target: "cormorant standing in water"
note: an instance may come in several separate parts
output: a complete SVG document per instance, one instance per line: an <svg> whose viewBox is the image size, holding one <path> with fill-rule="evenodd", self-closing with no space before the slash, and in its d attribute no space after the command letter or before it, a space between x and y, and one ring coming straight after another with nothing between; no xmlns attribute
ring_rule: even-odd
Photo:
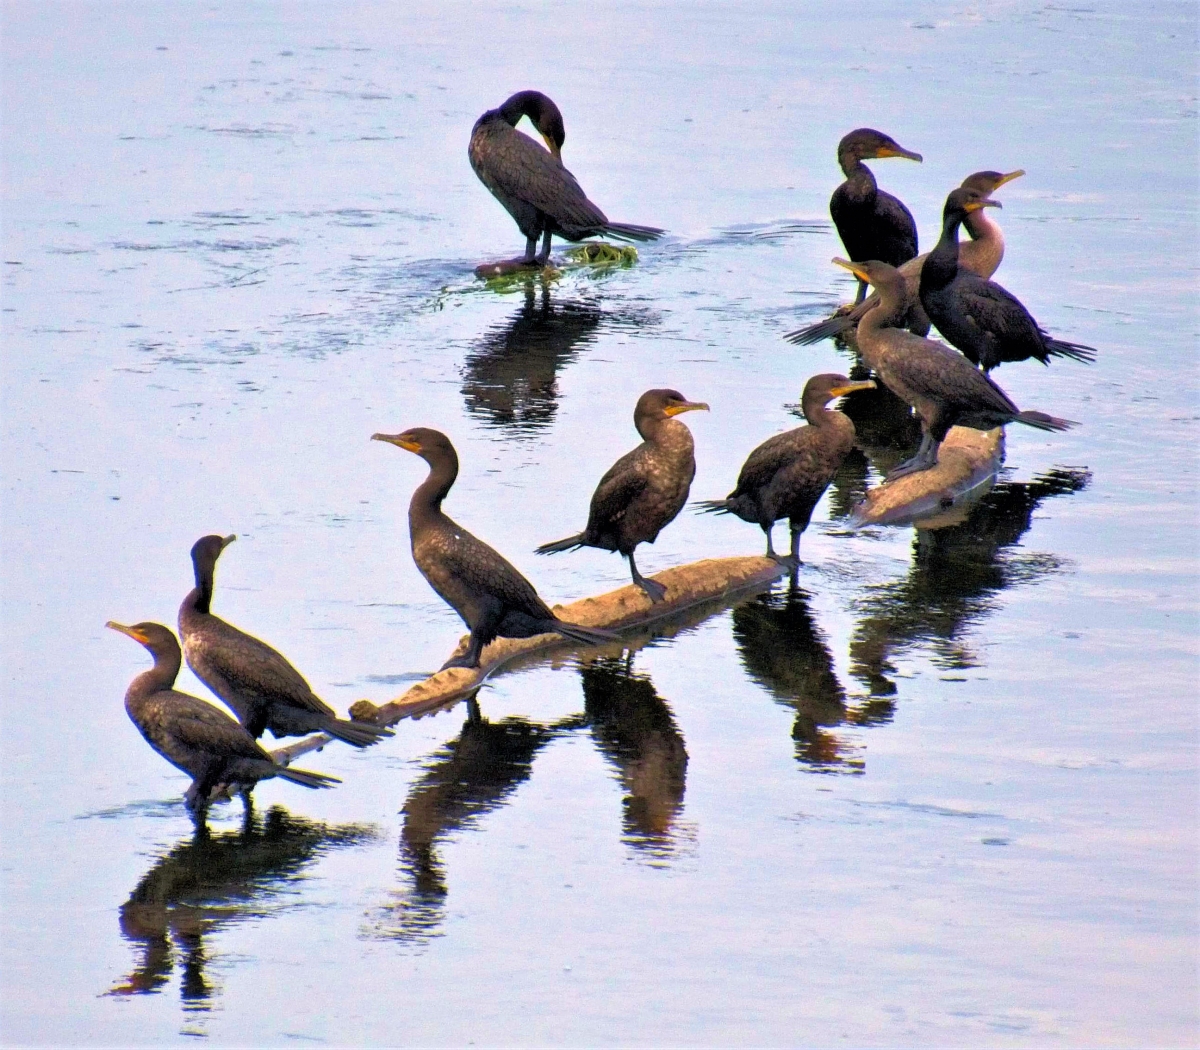
<svg viewBox="0 0 1200 1050"><path fill-rule="evenodd" d="M859 128L844 136L838 145L838 162L847 179L834 191L830 201L830 214L851 261L879 259L897 267L918 255L918 236L915 222L909 209L896 197L878 189L874 175L862 162L867 159L901 157L921 162L921 155L904 149L889 136L870 128ZM861 282L855 302L861 302L866 292L866 285Z"/></svg>
<svg viewBox="0 0 1200 1050"><path fill-rule="evenodd" d="M1018 299L1001 286L977 274L963 264L957 231L967 218L987 207L1001 207L1000 203L973 191L959 188L951 192L945 202L941 237L922 268L918 286L921 305L942 336L975 364L988 371L1002 363L1036 359L1047 365L1050 357L1065 357L1088 363L1094 360L1095 348L1054 339L1047 335Z"/></svg>
<svg viewBox="0 0 1200 1050"><path fill-rule="evenodd" d="M864 361L896 395L911 406L922 421L923 439L916 456L891 472L889 479L935 466L938 447L951 427L957 425L986 430L1016 421L1046 431L1062 431L1078 424L1035 411L1021 411L989 377L974 367L964 356L939 343L890 326L898 323L904 312L904 282L896 268L876 260L864 263L833 260L875 287L882 299L858 324L857 342Z"/></svg>
<svg viewBox="0 0 1200 1050"><path fill-rule="evenodd" d="M368 723L338 719L333 709L316 696L304 678L280 653L256 638L237 629L210 612L215 565L221 553L237 537L208 535L195 542L191 551L196 585L186 596L179 610L179 629L187 662L195 674L235 712L251 736L257 739L268 728L276 738L322 732L357 747L365 747L393 734L391 730Z"/></svg>
<svg viewBox="0 0 1200 1050"><path fill-rule="evenodd" d="M752 451L740 471L736 487L724 500L701 501L697 506L709 513L729 513L761 527L767 538L767 557L798 566L800 537L808 525L813 511L855 442L855 427L844 413L826 408L831 399L859 390L874 389L874 381L853 382L841 374L821 374L808 379L802 395L802 409L808 425L773 436ZM790 559L781 559L774 549L772 539L773 523L788 518L791 536Z"/></svg>
<svg viewBox="0 0 1200 1050"><path fill-rule="evenodd" d="M600 208L590 201L570 171L561 163L561 149L566 137L561 113L553 101L540 92L529 90L515 93L497 109L488 110L474 123L468 151L471 166L484 184L512 216L527 239L524 263L544 265L549 258L552 234L576 242L595 235L606 235L625 240L650 241L662 236L663 229L610 222ZM546 142L549 152L515 128L522 117L528 117ZM541 251L534 256L538 238L543 238Z"/></svg>
<svg viewBox="0 0 1200 1050"><path fill-rule="evenodd" d="M992 278L1004 257L1005 243L1003 231L982 209L968 213L963 224L972 239L960 246L959 265L985 278ZM787 333L784 338L796 345L810 345L853 329L869 309L873 308L879 301L878 293L872 293L851 308L841 307L829 317L806 328ZM920 336L927 335L932 325L920 303L919 294L920 275L929 252L917 256L897 267L905 281L905 298L909 308L903 327ZM1003 173L988 170L974 173L961 182L961 188L978 190L982 196L988 197L1003 185L1025 174L1023 170Z"/></svg>
<svg viewBox="0 0 1200 1050"><path fill-rule="evenodd" d="M573 641L595 645L617 640L616 634L559 620L538 595L532 584L500 554L447 517L440 507L458 475L458 456L449 439L439 431L418 427L393 435L377 433L371 439L391 443L420 456L430 465L430 473L411 498L409 509L410 537L414 562L434 590L459 613L471 632L467 652L446 662L443 667L479 668L482 649L496 637L525 638L553 632Z"/></svg>
<svg viewBox="0 0 1200 1050"><path fill-rule="evenodd" d="M140 642L154 656L154 667L136 677L126 691L125 706L130 718L154 750L194 780L185 795L185 805L198 818L203 816L213 789L224 784L242 792L249 806L248 793L258 781L277 776L309 788L325 788L341 782L333 777L279 765L240 724L204 700L172 689L181 666L181 650L172 632L161 624L145 622L128 627L111 621L105 625Z"/></svg>
<svg viewBox="0 0 1200 1050"><path fill-rule="evenodd" d="M692 410L708 410L708 404L690 402L674 389L653 389L642 394L635 407L634 420L636 429L644 440L639 446L619 459L602 477L592 497L587 525L582 533L537 547L537 554L550 554L586 546L619 552L628 559L632 579L655 604L665 599L666 587L642 576L637 568L633 551L641 542L653 543L661 530L676 517L686 501L695 470L694 445L690 430L673 416Z"/></svg>

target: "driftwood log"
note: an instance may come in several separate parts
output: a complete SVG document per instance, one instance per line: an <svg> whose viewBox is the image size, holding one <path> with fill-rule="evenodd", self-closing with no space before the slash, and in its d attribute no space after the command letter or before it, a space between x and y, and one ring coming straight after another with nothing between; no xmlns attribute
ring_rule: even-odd
<svg viewBox="0 0 1200 1050"><path fill-rule="evenodd" d="M622 639L611 646L618 651L647 638L693 625L749 595L762 590L786 573L786 567L769 558L759 556L703 560L665 570L651 577L667 588L666 599L653 605L640 589L630 584L611 592L554 608L559 617L586 626L605 628L621 633ZM579 646L552 633L525 639L498 639L483 649L479 669L453 668L442 670L413 685L403 695L380 706L362 699L349 709L352 719L388 726L407 718L415 718L443 710L474 694L487 678L501 670L523 666ZM327 734L317 734L272 751L273 758L286 765L299 756L321 748L332 740ZM467 639L464 635L453 655L465 651ZM588 648L589 652L604 653L608 647Z"/></svg>
<svg viewBox="0 0 1200 1050"><path fill-rule="evenodd" d="M867 492L865 500L856 507L847 524L852 530L870 525L915 525L920 528L938 528L962 522L973 503L992 488L1004 457L1004 439L1002 427L985 432L963 427L953 427L939 447L937 463L934 467L882 483Z"/></svg>

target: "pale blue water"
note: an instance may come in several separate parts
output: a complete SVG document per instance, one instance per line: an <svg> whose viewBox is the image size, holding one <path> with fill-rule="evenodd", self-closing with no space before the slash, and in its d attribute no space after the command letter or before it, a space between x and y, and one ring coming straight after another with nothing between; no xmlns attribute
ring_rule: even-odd
<svg viewBox="0 0 1200 1050"><path fill-rule="evenodd" d="M984 5L504 5L6 4L3 11L3 718L0 724L0 1037L6 1044L461 1045L1193 1045L1197 1042L1196 275L1196 13L1192 4ZM959 531L916 540L913 530L839 531L865 468L850 469L806 535L800 583L659 640L622 663L546 665L490 683L470 724L465 707L411 724L366 754L335 746L305 761L345 783L320 794L267 782L247 830L236 805L213 811L211 839L195 841L179 800L187 782L145 747L120 706L145 653L102 624L173 618L192 577L186 551L205 532L239 533L219 567L215 611L283 649L334 706L393 697L442 662L461 630L410 562L403 511L424 465L369 435L423 423L451 434L464 466L447 509L511 558L555 602L624 583L621 559L590 550L543 560L532 547L580 528L596 478L635 441L631 407L643 388L672 385L714 410L685 417L697 439L696 499L724 495L750 447L786 426L806 376L851 365L832 345L794 349L780 338L851 294L827 214L838 137L862 123L881 127L927 160L876 164L881 184L908 202L930 247L945 192L978 168L1029 172L999 193L1009 252L998 276L1054 334L1100 348L1096 365L1006 366L996 376L1019 403L1084 422L1066 435L1012 429L1004 483ZM465 142L477 115L525 86L546 90L565 113L567 163L612 218L669 229L628 271L566 274L549 288L498 294L473 281L474 264L518 253L522 238L467 166ZM684 513L639 560L643 570L761 549L752 526Z"/></svg>

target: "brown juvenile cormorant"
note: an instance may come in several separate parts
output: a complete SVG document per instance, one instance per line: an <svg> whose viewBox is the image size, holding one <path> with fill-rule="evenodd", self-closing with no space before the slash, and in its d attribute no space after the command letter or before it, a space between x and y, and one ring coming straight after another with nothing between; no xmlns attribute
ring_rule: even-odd
<svg viewBox="0 0 1200 1050"><path fill-rule="evenodd" d="M582 533L537 547L537 554L550 554L587 546L619 552L628 559L633 582L656 604L665 598L665 586L643 577L637 569L633 550L642 542L653 543L661 530L676 517L686 501L695 472L694 443L688 427L672 417L684 412L708 408L708 404L688 402L677 390L656 389L645 392L638 400L634 415L635 427L644 440L639 446L619 459L602 477L593 495L586 528Z"/></svg>
<svg viewBox="0 0 1200 1050"><path fill-rule="evenodd" d="M618 635L560 620L541 599L531 583L499 553L447 517L440 507L458 475L458 457L450 440L440 431L418 427L393 435L377 433L371 439L391 443L420 456L430 465L430 472L411 498L409 509L410 538L414 562L436 593L457 611L471 631L467 652L446 662L443 667L479 668L482 649L496 637L525 638L553 632L573 641L596 645L616 640Z"/></svg>
<svg viewBox="0 0 1200 1050"><path fill-rule="evenodd" d="M758 524L767 536L767 557L780 560L772 545L773 523L786 517L789 521L791 535L790 562L798 565L800 537L808 525L813 511L855 442L855 426L844 413L825 407L832 399L857 390L874 389L874 381L853 382L839 374L819 374L807 380L802 397L802 410L809 424L772 437L753 450L740 471L736 487L725 499L700 502L699 507L710 513L732 513L746 522Z"/></svg>
<svg viewBox="0 0 1200 1050"><path fill-rule="evenodd" d="M877 373L887 387L915 410L922 423L922 444L915 457L890 472L889 479L935 466L938 448L952 425L988 430L1015 421L1046 431L1062 431L1078 424L1035 411L1021 411L990 377L976 369L966 358L945 345L890 326L898 323L904 312L904 281L895 267L878 261L854 262L834 258L834 262L874 286L881 296L880 303L858 323L857 342L864 362Z"/></svg>
<svg viewBox="0 0 1200 1050"><path fill-rule="evenodd" d="M188 810L202 817L214 788L225 785L247 794L258 781L277 776L309 788L324 788L340 782L336 777L280 766L239 723L204 700L172 689L181 666L180 646L169 629L157 623L144 622L129 627L110 621L106 626L135 639L154 656L154 667L136 677L126 691L125 706L130 718L154 750L193 779L184 799Z"/></svg>
<svg viewBox="0 0 1200 1050"><path fill-rule="evenodd" d="M921 155L904 149L889 136L870 128L859 128L844 136L838 145L838 162L847 179L834 192L830 201L830 214L851 261L881 260L898 267L918 254L918 236L915 222L909 209L896 197L878 189L874 175L862 162L867 159L901 157L921 162ZM866 292L866 285L861 282L855 302L861 302Z"/></svg>
<svg viewBox="0 0 1200 1050"><path fill-rule="evenodd" d="M980 209L968 214L963 223L972 240L961 245L959 264L985 278L993 277L1004 256L1005 243L1002 229ZM787 333L784 339L798 345L810 345L853 329L865 313L879 302L878 293L873 293L851 308L841 307L829 317L806 328ZM921 270L929 253L923 253L897 267L905 280L905 290L909 311L903 326L917 335L925 336L931 327L929 319L920 303L918 292ZM963 189L977 189L984 197L989 196L1006 183L1025 174L1022 169L1007 173L980 171L969 176L960 184Z"/></svg>
<svg viewBox="0 0 1200 1050"><path fill-rule="evenodd" d="M544 265L549 258L552 234L574 242L596 235L608 235L623 240L646 241L657 239L664 231L657 228L610 222L598 206L589 200L570 171L561 163L561 149L566 137L561 113L553 101L540 92L529 90L515 93L497 109L488 110L474 123L468 151L469 160L478 177L512 216L527 239L524 263ZM515 128L522 117L528 117L546 142L549 152ZM541 252L534 256L538 237L543 238Z"/></svg>
<svg viewBox="0 0 1200 1050"><path fill-rule="evenodd" d="M919 297L923 308L942 336L974 363L989 371L1001 363L1036 359L1047 365L1052 355L1090 363L1094 358L1095 348L1050 338L1018 299L1002 287L963 265L957 230L969 216L989 207L1002 206L975 191L958 189L951 192L944 205L942 235L922 268L919 283Z"/></svg>
<svg viewBox="0 0 1200 1050"><path fill-rule="evenodd" d="M257 739L268 728L276 738L322 732L357 747L365 747L393 734L389 729L362 722L342 720L313 691L301 674L276 650L210 613L215 565L223 549L237 537L208 535L195 542L191 551L196 587L185 597L179 611L179 629L187 662L195 674L234 711L251 736Z"/></svg>

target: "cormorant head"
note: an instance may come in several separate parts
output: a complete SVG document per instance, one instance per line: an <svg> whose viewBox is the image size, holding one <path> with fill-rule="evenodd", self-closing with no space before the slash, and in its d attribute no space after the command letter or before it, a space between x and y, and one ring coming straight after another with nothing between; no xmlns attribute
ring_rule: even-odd
<svg viewBox="0 0 1200 1050"><path fill-rule="evenodd" d="M895 267L881 261L875 260L860 262L854 262L835 257L831 262L850 271L858 278L871 284L884 298L888 298L890 292L895 296L902 298L904 294L904 278Z"/></svg>
<svg viewBox="0 0 1200 1050"><path fill-rule="evenodd" d="M113 621L108 621L105 626L128 636L141 644L156 657L180 653L179 645L173 633L165 626L152 622L142 622L128 627Z"/></svg>
<svg viewBox="0 0 1200 1050"><path fill-rule="evenodd" d="M960 187L951 191L946 200L943 212L943 223L952 221L960 222L969 214L985 207L1002 207L1000 202L988 198L986 194L977 189Z"/></svg>
<svg viewBox="0 0 1200 1050"><path fill-rule="evenodd" d="M394 435L375 433L370 439L390 443L420 456L432 465L437 462L450 461L457 470L457 455L452 443L444 433L430 428L416 427Z"/></svg>
<svg viewBox="0 0 1200 1050"><path fill-rule="evenodd" d="M709 410L707 403L690 402L678 390L668 389L652 389L642 394L635 408L635 425L642 419L671 417L686 412L696 410Z"/></svg>
<svg viewBox="0 0 1200 1050"><path fill-rule="evenodd" d="M843 137L838 146L838 159L845 169L845 161L851 159L861 160L881 158L899 157L920 162L924 159L920 154L905 149L889 136L872 128L858 128Z"/></svg>
<svg viewBox="0 0 1200 1050"><path fill-rule="evenodd" d="M977 190L985 197L989 196L1005 184L1026 174L1022 168L1005 174L994 171L982 171L974 173L963 180L960 188Z"/></svg>
<svg viewBox="0 0 1200 1050"><path fill-rule="evenodd" d="M522 117L528 117L544 140L549 150L557 159L561 160L561 149L565 141L565 127L560 110L548 96L536 90L526 90L514 94L499 107L499 112L506 122L515 127Z"/></svg>
<svg viewBox="0 0 1200 1050"><path fill-rule="evenodd" d="M876 385L873 380L853 381L840 374L825 373L816 375L810 378L805 385L801 399L801 403L806 415L810 409L819 409L835 398L859 390L875 389Z"/></svg>
<svg viewBox="0 0 1200 1050"><path fill-rule="evenodd" d="M222 551L230 544L236 540L236 535L221 536L213 534L204 536L195 543L191 550L191 557L198 577L206 572L211 573Z"/></svg>

